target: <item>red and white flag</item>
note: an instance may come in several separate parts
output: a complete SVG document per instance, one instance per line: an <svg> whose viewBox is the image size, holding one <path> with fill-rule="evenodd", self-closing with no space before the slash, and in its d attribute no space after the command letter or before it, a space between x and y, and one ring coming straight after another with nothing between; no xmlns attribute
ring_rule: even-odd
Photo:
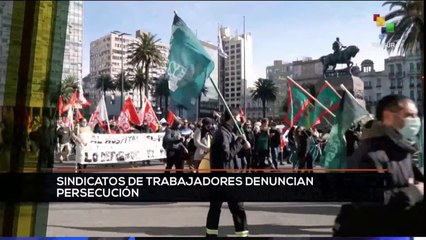
<svg viewBox="0 0 426 240"><path fill-rule="evenodd" d="M126 101L123 107L122 112L124 112L126 115L129 121L134 124L139 126L140 124L141 126L142 122L136 110L135 106L134 106L131 98L129 96Z"/></svg>
<svg viewBox="0 0 426 240"><path fill-rule="evenodd" d="M58 108L59 116L62 116L63 112L63 106L64 108L63 103L63 97L61 96L59 97Z"/></svg>
<svg viewBox="0 0 426 240"><path fill-rule="evenodd" d="M150 127L154 132L157 131L157 130L159 126L159 122L157 117L151 105L145 96L145 101L144 116L143 121L147 121L147 122Z"/></svg>
<svg viewBox="0 0 426 240"><path fill-rule="evenodd" d="M77 91L75 91L73 95L72 95L70 99L67 103L63 108L63 112L66 112L71 109L74 108L77 100Z"/></svg>
<svg viewBox="0 0 426 240"><path fill-rule="evenodd" d="M131 125L130 127L129 119L125 113L126 112L122 111L119 116L118 119L117 124L123 131L124 132L129 132L127 131L131 130Z"/></svg>
<svg viewBox="0 0 426 240"><path fill-rule="evenodd" d="M78 105L79 103L82 107L86 107L91 105L91 104L84 96L83 90L81 84L78 91Z"/></svg>
<svg viewBox="0 0 426 240"><path fill-rule="evenodd" d="M89 124L92 128L98 123L103 126L103 122L106 121L108 121L108 115L107 111L104 97L101 97L101 98L98 104L89 121Z"/></svg>

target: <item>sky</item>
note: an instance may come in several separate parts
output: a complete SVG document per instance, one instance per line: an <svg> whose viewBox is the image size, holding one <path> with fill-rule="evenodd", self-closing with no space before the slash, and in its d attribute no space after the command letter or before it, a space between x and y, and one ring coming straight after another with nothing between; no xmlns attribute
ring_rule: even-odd
<svg viewBox="0 0 426 240"><path fill-rule="evenodd" d="M247 33L251 33L253 40L253 67L254 79L266 77L266 67L272 65L274 60L280 60L291 62L306 57L311 57L315 59L332 52L332 44L337 36L345 46L354 45L359 47L360 51L352 61L359 65L364 59L371 59L375 64L375 71L383 70L385 58L389 57L388 52L381 47L374 45L379 43L380 29L373 20L373 14L384 15L390 11L388 7L382 7L383 1L336 1L330 2L310 1L144 1L84 1L83 60L83 77L89 73L90 55L90 42L104 36L112 31L117 30L135 35L136 30L142 29L156 35L165 43L169 43L171 34L171 28L174 9L178 14L197 35L200 40L208 41L217 44L218 25L230 27L231 33L243 33L243 19L245 15L245 28Z"/></svg>

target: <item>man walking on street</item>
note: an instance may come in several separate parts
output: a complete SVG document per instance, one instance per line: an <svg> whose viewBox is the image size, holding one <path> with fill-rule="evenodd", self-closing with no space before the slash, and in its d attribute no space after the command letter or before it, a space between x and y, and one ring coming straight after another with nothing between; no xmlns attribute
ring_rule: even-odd
<svg viewBox="0 0 426 240"><path fill-rule="evenodd" d="M214 134L210 153L211 169L224 169L223 173L228 169L234 169L239 167L234 164L234 159L238 153L242 148L246 149L250 149L250 144L246 139L245 135L236 136L232 133L235 125L231 115L237 116L239 110L233 109L232 114L226 111L223 118L222 123L218 130ZM248 237L248 231L246 215L243 204L242 202L232 201L228 201L228 205L233 217L236 235L240 237ZM221 210L222 201L211 201L206 224L206 237L218 237L218 228ZM227 195L226 191L220 191L220 196Z"/></svg>

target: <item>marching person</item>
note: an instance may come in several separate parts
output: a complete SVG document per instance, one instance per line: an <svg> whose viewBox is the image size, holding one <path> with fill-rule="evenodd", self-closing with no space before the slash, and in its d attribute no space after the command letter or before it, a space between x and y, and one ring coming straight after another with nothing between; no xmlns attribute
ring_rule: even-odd
<svg viewBox="0 0 426 240"><path fill-rule="evenodd" d="M238 153L242 148L247 149L251 147L249 142L246 139L245 135L240 135L237 137L233 132L235 124L230 113L225 111L222 123L219 128L214 134L210 154L210 159L211 169L225 169L222 171L226 173L226 169L235 169L234 159ZM248 229L246 215L243 204L242 202L230 201L229 200L228 205L233 217L235 230L236 234L240 237L248 237ZM207 217L206 230L206 237L218 237L218 228L221 210L223 202L219 201L211 201ZM221 190L220 193L211 193L217 196L222 196L227 193ZM238 116L238 110L234 109L231 113L235 116Z"/></svg>
<svg viewBox="0 0 426 240"><path fill-rule="evenodd" d="M424 205L423 201L424 195L424 177L422 173L414 163L412 155L419 150L415 142L421 127L421 123L416 105L412 100L404 96L396 95L387 95L378 102L376 113L377 120L372 120L365 124L362 132L360 144L349 160L348 167L358 169L376 169L379 173L386 169L391 176L386 182L386 189L384 193L384 202L378 205L374 205L362 211L370 214L368 224L363 224L364 219L360 219L358 223L353 221L354 216L348 215L348 211L342 211L336 219L336 224L333 230L335 236L350 235L355 232L360 235L374 235L378 233L382 236L409 235L424 235L424 217L422 213Z"/></svg>
<svg viewBox="0 0 426 240"><path fill-rule="evenodd" d="M60 147L59 150L59 159L60 163L63 163L63 161L68 161L71 151L71 145L72 131L70 128L68 123L66 123L62 122L59 129L58 128L57 134L59 138Z"/></svg>
<svg viewBox="0 0 426 240"><path fill-rule="evenodd" d="M210 118L206 118L202 120L202 125L201 127L196 129L194 133L194 139L193 137L194 144L196 148L193 159L194 163L190 164L192 169L198 169L198 167L205 154L209 153L210 152L211 140L212 138L211 133L213 122Z"/></svg>
<svg viewBox="0 0 426 240"><path fill-rule="evenodd" d="M255 145L254 147L256 156L255 159L256 159L255 168L263 169L267 168L265 162L267 159L269 163L270 152L271 140L270 142L269 122L267 118L263 118L265 119L262 119L261 124L259 131L255 136Z"/></svg>
<svg viewBox="0 0 426 240"><path fill-rule="evenodd" d="M170 173L170 168L171 170L174 165L177 170L182 170L176 172L181 174L184 166L183 163L182 154L188 151L184 145L185 137L181 136L180 129L182 125L180 119L176 118L170 127L166 129L166 131L163 140L163 147L166 151L167 162L166 165L166 173Z"/></svg>

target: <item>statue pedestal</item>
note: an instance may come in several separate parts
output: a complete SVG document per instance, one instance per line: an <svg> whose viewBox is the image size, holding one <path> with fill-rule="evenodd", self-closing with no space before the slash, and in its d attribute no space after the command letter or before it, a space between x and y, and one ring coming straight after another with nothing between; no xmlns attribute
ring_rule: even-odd
<svg viewBox="0 0 426 240"><path fill-rule="evenodd" d="M325 80L319 80L315 87L317 94L323 85L326 79L334 89L342 96L344 91L344 90L339 87L342 83L365 109L366 104L364 98L364 82L359 77L348 74L338 74L332 75L327 76ZM321 124L318 125L317 128L324 131L329 131L332 127L326 122L334 123L334 118L330 114L325 117L327 121L321 119Z"/></svg>

